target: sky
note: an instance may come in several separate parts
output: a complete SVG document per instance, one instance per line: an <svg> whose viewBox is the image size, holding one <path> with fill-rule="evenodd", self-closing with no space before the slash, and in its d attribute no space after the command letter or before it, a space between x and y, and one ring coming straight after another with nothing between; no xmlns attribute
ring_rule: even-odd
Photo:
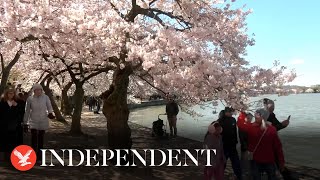
<svg viewBox="0 0 320 180"><path fill-rule="evenodd" d="M272 67L274 60L279 60L282 65L286 66L290 69L295 69L298 76L290 85L299 85L308 86L320 83L320 15L319 6L320 8L320 0L307 0L303 1L299 0L237 0L235 4L232 5L233 8L240 7L245 4L247 9L252 8L254 12L248 16L247 22L249 34L255 33L254 37L256 44L252 47L248 47L247 51L248 55L247 58L251 63L253 65L260 65L263 67Z"/></svg>

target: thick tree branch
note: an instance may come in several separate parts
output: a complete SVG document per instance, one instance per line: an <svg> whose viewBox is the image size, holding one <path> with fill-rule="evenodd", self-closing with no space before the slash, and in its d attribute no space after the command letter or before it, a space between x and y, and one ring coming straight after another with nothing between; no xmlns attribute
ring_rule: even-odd
<svg viewBox="0 0 320 180"><path fill-rule="evenodd" d="M36 82L37 83L39 83L45 74L45 72L42 72L41 76L39 78Z"/></svg>
<svg viewBox="0 0 320 180"><path fill-rule="evenodd" d="M40 83L43 87L45 82L50 76L51 78L51 74L48 73L43 79L41 79Z"/></svg>
<svg viewBox="0 0 320 180"><path fill-rule="evenodd" d="M136 0L132 0L132 8L136 6Z"/></svg>
<svg viewBox="0 0 320 180"><path fill-rule="evenodd" d="M97 72L92 73L86 77L84 78L82 82L84 83L84 82L89 80L89 79L94 77L104 72L108 73L107 72L114 69L112 66L108 66L108 67L103 68L96 71Z"/></svg>
<svg viewBox="0 0 320 180"><path fill-rule="evenodd" d="M85 75L84 74L85 72L84 71L83 64L82 63L78 63L79 66L80 76L81 79L84 79Z"/></svg>
<svg viewBox="0 0 320 180"><path fill-rule="evenodd" d="M1 66L2 70L1 68L1 73L4 71L5 67L4 63L4 59L2 53L0 53L1 62Z"/></svg>
<svg viewBox="0 0 320 180"><path fill-rule="evenodd" d="M130 22L134 22L135 17L138 15L137 10L137 8L140 6L137 6L136 1L137 0L132 0L131 3L132 1L131 5L132 3L132 7L129 13L126 15L125 20Z"/></svg>
<svg viewBox="0 0 320 180"><path fill-rule="evenodd" d="M15 56L12 61L8 62L10 63L4 68L7 69L11 69L18 61L19 60L22 53L22 45L19 50L16 52Z"/></svg>

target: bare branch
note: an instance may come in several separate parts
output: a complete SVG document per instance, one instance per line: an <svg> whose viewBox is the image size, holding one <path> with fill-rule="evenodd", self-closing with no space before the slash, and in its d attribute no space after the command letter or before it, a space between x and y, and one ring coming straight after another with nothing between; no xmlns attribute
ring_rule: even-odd
<svg viewBox="0 0 320 180"><path fill-rule="evenodd" d="M161 92L165 95L167 94L169 94L159 88L155 86L147 80L142 76L141 75L137 75L140 79L144 81L152 87L157 90Z"/></svg>
<svg viewBox="0 0 320 180"><path fill-rule="evenodd" d="M192 24L184 19L183 16L176 16L172 14L174 13L170 12L166 12L158 9L153 8L149 8L151 9L147 9L150 11L157 14L157 15L160 14L167 16L173 19L176 19L183 23L188 27L191 27L192 25Z"/></svg>
<svg viewBox="0 0 320 180"><path fill-rule="evenodd" d="M180 0L175 0L178 5L180 8L181 9L183 9L180 3Z"/></svg>
<svg viewBox="0 0 320 180"><path fill-rule="evenodd" d="M159 0L154 0L149 3L149 7L150 7L157 1Z"/></svg>
<svg viewBox="0 0 320 180"><path fill-rule="evenodd" d="M167 28L169 28L169 25L166 25L163 21L159 16L160 15L164 15L172 19L175 19L183 28L184 29L177 28L173 28L178 31L182 31L187 30L192 28L193 24L187 21L182 17L184 16L177 16L170 12L166 12L158 9L152 8L148 9L142 8L138 6L137 7L137 13L143 15L144 15L153 19L157 21L158 23Z"/></svg>
<svg viewBox="0 0 320 180"><path fill-rule="evenodd" d="M118 13L120 17L124 19L125 17L125 15L120 12L119 9L117 9L115 5L110 1L109 2L110 4L113 9Z"/></svg>
<svg viewBox="0 0 320 180"><path fill-rule="evenodd" d="M76 77L75 73L72 71L72 67L71 66L73 65L68 65L65 60L65 59L60 57L56 55L53 55L53 57L58 59L65 65L70 76L73 81L74 83L75 81L75 83L79 81Z"/></svg>
<svg viewBox="0 0 320 180"><path fill-rule="evenodd" d="M93 86L94 89L98 89L94 83L86 82L90 85Z"/></svg>

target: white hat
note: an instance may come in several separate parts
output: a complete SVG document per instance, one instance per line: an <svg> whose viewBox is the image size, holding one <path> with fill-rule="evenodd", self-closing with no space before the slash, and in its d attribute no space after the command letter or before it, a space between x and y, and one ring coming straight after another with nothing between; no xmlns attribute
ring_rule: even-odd
<svg viewBox="0 0 320 180"><path fill-rule="evenodd" d="M33 87L33 91L38 89L43 90L43 87L39 84L34 84Z"/></svg>

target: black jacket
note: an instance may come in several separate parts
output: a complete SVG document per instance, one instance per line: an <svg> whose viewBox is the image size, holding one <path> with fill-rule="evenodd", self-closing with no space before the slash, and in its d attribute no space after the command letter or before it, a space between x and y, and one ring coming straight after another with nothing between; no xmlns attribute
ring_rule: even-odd
<svg viewBox="0 0 320 180"><path fill-rule="evenodd" d="M281 124L283 123L279 122L274 113L270 113L269 117L268 117L267 121L271 122L272 124L277 130L278 131L284 128L286 128Z"/></svg>
<svg viewBox="0 0 320 180"><path fill-rule="evenodd" d="M10 152L17 144L17 128L21 125L21 121L24 113L23 104L18 101L16 106L12 106L10 107L6 101L2 100L0 102L0 152L7 151L5 152Z"/></svg>
<svg viewBox="0 0 320 180"><path fill-rule="evenodd" d="M222 133L222 138L224 147L232 147L236 146L238 142L237 137L237 130L236 119L232 117L227 117L225 116L221 118L218 121L222 128L223 128Z"/></svg>
<svg viewBox="0 0 320 180"><path fill-rule="evenodd" d="M179 113L179 109L177 103L175 102L170 102L172 103L168 103L166 106L166 112L168 117L172 117L177 115Z"/></svg>
<svg viewBox="0 0 320 180"><path fill-rule="evenodd" d="M21 101L17 101L17 106L12 106L10 107L6 101L2 100L0 102L0 113L1 129L4 132L11 131L15 131L16 129L22 122L24 114L24 105Z"/></svg>

